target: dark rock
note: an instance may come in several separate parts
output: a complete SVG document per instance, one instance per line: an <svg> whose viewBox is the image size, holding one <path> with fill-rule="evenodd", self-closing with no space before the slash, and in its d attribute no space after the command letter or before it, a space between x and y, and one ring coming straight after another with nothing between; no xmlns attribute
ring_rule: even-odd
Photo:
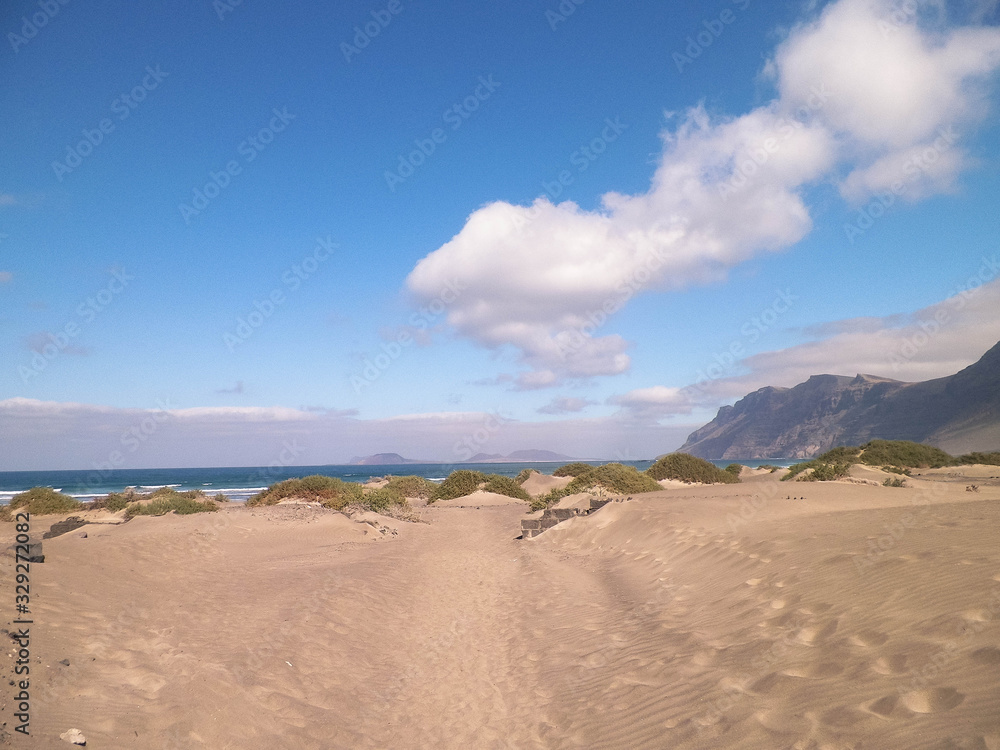
<svg viewBox="0 0 1000 750"><path fill-rule="evenodd" d="M42 539L53 538L70 532L88 524L81 517L71 516L63 521L53 524L47 532L43 533Z"/></svg>

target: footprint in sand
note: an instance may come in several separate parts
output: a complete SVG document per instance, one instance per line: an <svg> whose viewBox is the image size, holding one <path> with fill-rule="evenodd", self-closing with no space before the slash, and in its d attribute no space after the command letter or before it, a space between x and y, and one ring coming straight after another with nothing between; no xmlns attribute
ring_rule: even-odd
<svg viewBox="0 0 1000 750"><path fill-rule="evenodd" d="M883 645L888 639L888 635L878 631L870 629L865 629L851 636L850 640L854 645L866 648L871 648Z"/></svg>
<svg viewBox="0 0 1000 750"><path fill-rule="evenodd" d="M973 661L979 664L988 665L995 665L1000 664L1000 649L993 647L985 647L975 651L969 656Z"/></svg>
<svg viewBox="0 0 1000 750"><path fill-rule="evenodd" d="M895 655L884 656L875 661L872 665L873 671L883 675L894 675L902 673L906 671L907 656L904 654L893 654Z"/></svg>
<svg viewBox="0 0 1000 750"><path fill-rule="evenodd" d="M839 624L839 620L835 618L824 624L806 627L799 631L797 638L800 642L810 645L817 645L826 640L837 631Z"/></svg>
<svg viewBox="0 0 1000 750"><path fill-rule="evenodd" d="M936 688L914 691L906 694L901 698L904 705L913 712L926 714L946 711L956 707L964 700L965 695L952 688Z"/></svg>
<svg viewBox="0 0 1000 750"><path fill-rule="evenodd" d="M792 677L811 679L820 679L832 677L840 674L845 670L842 665L832 662L822 662L820 663L811 663L790 668L783 671L782 674Z"/></svg>
<svg viewBox="0 0 1000 750"><path fill-rule="evenodd" d="M867 710L881 717L886 718L890 715L895 708L899 699L899 695L888 695L874 701L867 706Z"/></svg>

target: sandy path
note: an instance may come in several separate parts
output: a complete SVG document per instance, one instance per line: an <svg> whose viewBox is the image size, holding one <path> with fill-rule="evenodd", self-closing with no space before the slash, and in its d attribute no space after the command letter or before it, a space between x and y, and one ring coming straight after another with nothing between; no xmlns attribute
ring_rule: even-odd
<svg viewBox="0 0 1000 750"><path fill-rule="evenodd" d="M565 737L562 712L548 713L551 702L583 673L593 673L593 658L605 649L604 621L628 619L628 604L608 592L614 582L584 572L515 539L524 510L521 504L481 508L431 508L425 511L429 524L403 524L399 538L373 543L339 514L312 522L198 517L139 519L119 528L91 530L86 540L72 534L46 542L47 563L37 567L39 683L34 731L50 738L72 726L83 730L93 748L517 748L574 746ZM561 642L576 639L569 653Z"/></svg>

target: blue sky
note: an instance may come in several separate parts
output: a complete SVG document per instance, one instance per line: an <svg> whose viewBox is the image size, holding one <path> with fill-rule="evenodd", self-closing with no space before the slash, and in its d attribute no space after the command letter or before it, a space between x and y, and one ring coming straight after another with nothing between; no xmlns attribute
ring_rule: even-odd
<svg viewBox="0 0 1000 750"><path fill-rule="evenodd" d="M0 12L3 63L0 182L0 469L88 467L121 449L126 430L161 411L171 417L122 466L253 465L269 462L290 435L309 443L298 463L326 463L381 450L450 461L460 440L502 413L502 424L476 445L493 454L536 446L587 458L646 458L673 449L720 406L766 384L790 386L817 372L867 372L911 381L948 374L972 362L997 340L998 130L996 103L1000 40L996 2L631 2L408 3L271 4L204 0L177 5L15 1ZM946 324L924 334L938 310L948 311Z"/></svg>

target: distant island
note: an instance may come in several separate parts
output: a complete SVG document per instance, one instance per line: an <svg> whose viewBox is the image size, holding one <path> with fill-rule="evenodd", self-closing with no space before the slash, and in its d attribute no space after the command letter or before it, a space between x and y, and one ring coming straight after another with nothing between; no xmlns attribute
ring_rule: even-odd
<svg viewBox="0 0 1000 750"><path fill-rule="evenodd" d="M364 457L353 457L348 463L352 465L394 465L405 464L428 463L435 463L430 461L424 461L404 458L399 453L379 453Z"/></svg>
<svg viewBox="0 0 1000 750"><path fill-rule="evenodd" d="M575 460L572 457L546 450L530 449L515 451L507 455L479 453L464 461L457 463L507 463L530 462L562 462ZM353 457L348 463L352 465L397 465L404 464L449 463L440 461L409 459L404 457L397 453L379 453L364 457Z"/></svg>
<svg viewBox="0 0 1000 750"><path fill-rule="evenodd" d="M722 406L714 420L691 434L679 450L705 459L733 459L811 458L840 445L860 445L873 439L904 440L929 444L956 455L969 452L995 450L1000 444L1000 342L975 363L953 375L923 382L909 383L860 373L856 376L816 375L792 388L765 387L746 396L732 406Z"/></svg>

